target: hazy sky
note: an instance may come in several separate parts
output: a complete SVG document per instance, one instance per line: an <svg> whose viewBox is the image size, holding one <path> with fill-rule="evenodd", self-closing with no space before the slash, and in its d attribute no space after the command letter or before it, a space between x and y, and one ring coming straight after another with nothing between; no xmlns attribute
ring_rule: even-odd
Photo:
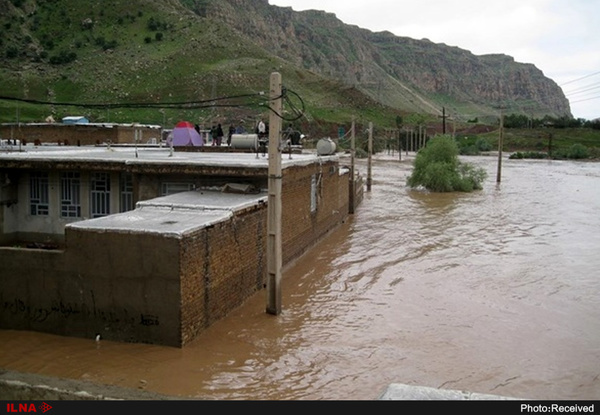
<svg viewBox="0 0 600 415"><path fill-rule="evenodd" d="M506 0L492 2L488 0L276 0L268 0L271 5L293 8L296 12L311 9L333 13L343 22L376 32L388 31L400 36L421 39L425 38L436 43L441 43L467 50L477 55L492 53L502 53L513 57L517 62L533 64L562 88L571 105L572 114L577 118L592 119L600 117L600 0Z"/></svg>

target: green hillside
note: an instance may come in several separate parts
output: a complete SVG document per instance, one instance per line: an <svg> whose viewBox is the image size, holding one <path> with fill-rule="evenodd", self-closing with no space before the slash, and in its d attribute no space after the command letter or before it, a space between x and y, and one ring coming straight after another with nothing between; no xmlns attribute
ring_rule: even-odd
<svg viewBox="0 0 600 415"><path fill-rule="evenodd" d="M23 98L32 102L0 100L0 122L42 121L51 114L56 120L65 115L84 115L96 122L138 122L170 125L182 119L208 123L217 120L223 122L239 118L254 118L261 114L268 114L264 92L268 92L270 74L275 71L282 73L284 85L299 96L293 104L298 107L305 106L307 116L303 121L319 119L326 124L346 121L356 112L376 117L378 121L393 120L396 112L372 101L361 93L338 82L295 67L230 31L223 24L199 17L177 2L131 0L127 2L65 0L43 1L23 0L1 1L10 12L0 18L2 43L0 51L6 58L0 69L0 95ZM163 109L156 107L159 103L190 103L195 104L177 105ZM152 108L123 108L140 103L152 104ZM220 99L239 95L252 95L241 99ZM47 102L79 105L41 105ZM97 108L88 104L104 104L108 107Z"/></svg>
<svg viewBox="0 0 600 415"><path fill-rule="evenodd" d="M41 122L51 115L57 120L66 115L84 115L93 122L133 122L159 124L169 127L184 119L200 124L236 122L240 119L252 120L269 114L267 99L271 72L280 72L289 100L284 105L286 121L294 120L304 132L314 136L336 135L339 123L348 126L353 117L359 126L372 122L382 130L396 127L398 118L408 119L416 113L427 124L439 124L442 107L450 108L459 125L481 113L492 123L496 117L497 96L517 110L526 103L535 107L540 114L568 113L568 102L556 84L531 65L523 65L504 55L477 56L458 48L381 33L376 33L344 24L333 15L317 11L298 12L269 5L267 0L6 0L0 1L0 122ZM500 91L491 88L498 83L511 86Z"/></svg>

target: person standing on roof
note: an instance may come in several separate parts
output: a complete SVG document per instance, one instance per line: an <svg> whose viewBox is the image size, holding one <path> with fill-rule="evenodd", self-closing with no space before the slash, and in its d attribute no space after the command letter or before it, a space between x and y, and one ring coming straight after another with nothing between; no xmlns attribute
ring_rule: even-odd
<svg viewBox="0 0 600 415"><path fill-rule="evenodd" d="M229 127L228 135L227 140L227 145L231 147L232 135L236 133L236 130L232 123Z"/></svg>
<svg viewBox="0 0 600 415"><path fill-rule="evenodd" d="M245 134L246 132L246 130L244 126L243 125L244 121L242 119L236 129L236 134Z"/></svg>
<svg viewBox="0 0 600 415"><path fill-rule="evenodd" d="M260 119L257 125L257 133L259 137L260 138L264 138L266 135L266 128L265 124L262 119Z"/></svg>
<svg viewBox="0 0 600 415"><path fill-rule="evenodd" d="M224 131L223 133L222 125L219 123L216 128L216 144L217 146L221 146L222 144L222 140L224 136Z"/></svg>

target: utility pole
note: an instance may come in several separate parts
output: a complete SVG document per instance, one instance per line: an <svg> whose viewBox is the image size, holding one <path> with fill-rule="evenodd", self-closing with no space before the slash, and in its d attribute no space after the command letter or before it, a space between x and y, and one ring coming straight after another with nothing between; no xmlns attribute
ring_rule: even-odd
<svg viewBox="0 0 600 415"><path fill-rule="evenodd" d="M443 129L443 133L445 136L446 132L446 118L445 107L443 107L442 112Z"/></svg>
<svg viewBox="0 0 600 415"><path fill-rule="evenodd" d="M282 257L282 240L281 233L282 211L281 195L282 189L282 172L280 146L281 130L282 98L282 80L280 73L274 72L270 78L270 106L271 110L270 117L268 151L269 155L268 178L268 212L267 235L267 265L268 269L267 282L267 301L266 312L278 316L281 312L281 279Z"/></svg>
<svg viewBox="0 0 600 415"><path fill-rule="evenodd" d="M502 160L503 138L504 129L503 124L503 117L504 117L502 109L500 111L500 126L499 133L498 152L498 156L497 177L496 182L499 184L501 181L501 170Z"/></svg>
<svg viewBox="0 0 600 415"><path fill-rule="evenodd" d="M402 129L398 129L398 145L399 161L402 161Z"/></svg>
<svg viewBox="0 0 600 415"><path fill-rule="evenodd" d="M373 140L373 125L371 121L369 124L368 151L368 164L367 187L367 191L371 191L372 177L372 162Z"/></svg>
<svg viewBox="0 0 600 415"><path fill-rule="evenodd" d="M356 182L355 184L355 154L356 150L355 145L355 121L353 116L351 130L351 165L349 178L350 194L350 198L349 202L350 208L350 214L353 214L355 210Z"/></svg>

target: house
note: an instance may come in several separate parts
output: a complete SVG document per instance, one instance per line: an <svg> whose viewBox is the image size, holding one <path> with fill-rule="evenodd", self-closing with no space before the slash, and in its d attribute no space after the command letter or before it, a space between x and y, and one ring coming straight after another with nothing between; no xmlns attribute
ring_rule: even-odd
<svg viewBox="0 0 600 415"><path fill-rule="evenodd" d="M111 146L70 147L25 145L25 151L0 153L0 328L39 331L69 336L93 338L98 334L109 340L150 343L182 347L266 285L266 269L268 156L251 153L178 152L168 148L139 148ZM351 177L342 157L336 154L323 156L312 153L282 156L282 261L285 266L308 250L322 237L345 221L362 198L362 182L359 176ZM359 189L351 196L350 189Z"/></svg>

